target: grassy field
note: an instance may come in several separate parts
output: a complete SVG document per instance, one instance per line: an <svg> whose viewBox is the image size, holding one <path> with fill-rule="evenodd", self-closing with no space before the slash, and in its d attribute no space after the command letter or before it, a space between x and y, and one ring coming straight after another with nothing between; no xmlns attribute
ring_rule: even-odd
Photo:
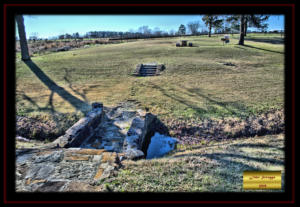
<svg viewBox="0 0 300 207"><path fill-rule="evenodd" d="M277 135L269 135L260 137L248 138L241 138L237 140L232 140L217 142L204 143L200 145L179 148L171 154L162 158L149 160L129 161L123 162L124 166L116 176L102 181L98 183L105 191L124 192L238 192L261 191L267 191L265 190L243 190L243 171L282 171L282 190L284 187L284 134ZM283 191L281 190L267 190L269 191Z"/></svg>
<svg viewBox="0 0 300 207"><path fill-rule="evenodd" d="M66 52L53 53L32 58L35 69L31 69L24 62L20 61L18 53L16 61L16 78L17 88L16 95L17 115L32 116L57 112L62 113L86 112L89 108L88 104L95 101L103 102L105 106L115 105L120 102L129 100L137 102L141 108L148 107L150 111L158 115L162 118L188 119L200 117L240 117L270 110L283 108L284 100L284 44L280 43L280 35L249 34L246 39L245 46L237 46L238 36L231 37L231 42L224 46L220 40L220 36L214 36L210 38L203 36L188 37L184 38L194 43L195 47L186 47L178 48L174 45L181 38L165 38L108 45L95 45L89 48L82 48ZM166 69L159 77L135 77L130 75L138 63L155 62L165 64ZM226 63L234 64L228 66Z"/></svg>
<svg viewBox="0 0 300 207"><path fill-rule="evenodd" d="M166 38L142 40L108 45L93 45L88 48L81 48L65 52L59 52L33 57L31 62L26 64L20 60L20 53L16 54L16 103L17 115L37 118L42 121L52 120L58 123L57 128L65 128L75 121L90 109L90 104L95 101L103 102L105 106L115 106L121 102L130 101L136 103L138 108L147 108L166 123L170 120L199 120L203 118L220 120L224 118L242 119L251 115L256 115L276 109L282 110L284 106L284 44L280 34L248 34L245 41L245 46L237 46L238 36L230 36L231 40L229 44L224 45L220 40L221 36L214 36L210 38L206 36L183 37L193 43L194 47L175 47L176 42L182 38ZM178 145L178 149L165 157L151 160L129 161L124 161L124 167L118 171L116 176L102 181L98 184L103 186L104 190L121 191L161 191L165 192L180 191L242 191L242 171L247 170L280 170L284 173L284 134L216 141L203 141L196 145ZM135 77L131 75L137 64L155 62L166 65L166 69L160 76L150 77ZM69 121L64 124L64 119Z"/></svg>

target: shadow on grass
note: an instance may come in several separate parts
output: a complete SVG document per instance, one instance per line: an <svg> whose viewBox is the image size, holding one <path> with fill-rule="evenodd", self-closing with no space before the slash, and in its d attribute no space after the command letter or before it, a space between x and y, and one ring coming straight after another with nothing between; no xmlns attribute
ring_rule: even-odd
<svg viewBox="0 0 300 207"><path fill-rule="evenodd" d="M66 69L64 69L65 73L64 79L68 84L70 89L76 94L83 98L86 103L88 102L87 98L85 94L87 93L83 92L85 93L80 93L79 91L74 89L72 85L72 82L69 80L70 76L70 70Z"/></svg>
<svg viewBox="0 0 300 207"><path fill-rule="evenodd" d="M62 87L59 86L44 73L32 60L29 60L24 62L39 79L42 82L51 90L51 95L50 97L53 97L53 93L56 93L65 100L73 106L76 110L80 111L85 114L86 114L87 111L86 110L90 107L89 104L79 99L68 92ZM49 103L52 103L52 98L51 98L51 102Z"/></svg>
<svg viewBox="0 0 300 207"><path fill-rule="evenodd" d="M284 52L275 51L273 50L265 49L257 47L252 46L250 45L246 45L245 43L244 47L247 47L256 49L265 51L270 52L281 54L284 54Z"/></svg>
<svg viewBox="0 0 300 207"><path fill-rule="evenodd" d="M208 111L202 108L197 106L191 102L189 100L174 94L170 95L166 90L153 83L151 83L151 87L160 91L163 95L172 99L193 109L199 114L203 114L208 113Z"/></svg>
<svg viewBox="0 0 300 207"><path fill-rule="evenodd" d="M189 154L177 155L173 156L176 157L182 157L199 156L208 158L212 160L214 160L225 166L236 165L242 166L243 170L261 170L258 168L256 168L247 164L243 163L246 162L252 162L250 161L258 162L263 164L267 164L284 165L284 162L282 161L277 160L268 158L262 158L254 157L243 155L231 153L207 153L203 154L195 153L187 153ZM226 159L227 158L235 158L244 160L242 161L244 162L240 162L232 160Z"/></svg>
<svg viewBox="0 0 300 207"><path fill-rule="evenodd" d="M204 99L209 102L208 107L211 111L219 111L212 105L216 105L220 107L229 113L237 117L245 117L248 115L249 111L246 106L238 102L229 102L219 101L204 94L204 92L199 88L195 88L189 89L185 88L186 91L193 95L193 94Z"/></svg>
<svg viewBox="0 0 300 207"><path fill-rule="evenodd" d="M168 91L153 83L151 83L151 87L160 91L163 95L172 99L191 108L197 112L197 114L201 115L214 113L217 114L221 112L223 110L230 114L231 114L238 117L245 117L248 115L249 111L245 106L240 103L236 102L224 102L216 100L204 94L200 88L196 88L188 89L180 85L181 89L185 89L184 94L191 96L189 97L194 97L198 96L199 97L206 100L208 103L208 109L204 109L196 105L188 99L176 94L172 94L168 93ZM219 109L215 106L221 107L221 109Z"/></svg>
<svg viewBox="0 0 300 207"><path fill-rule="evenodd" d="M54 93L52 90L47 104L45 107L40 107L33 99L26 95L27 94L23 91L18 91L18 90L16 91L17 95L23 96L22 97L22 98L30 103L40 111L45 111L49 112L54 113L56 112L53 105L53 97ZM33 109L31 110L27 110L27 112L32 112L35 110Z"/></svg>
<svg viewBox="0 0 300 207"><path fill-rule="evenodd" d="M253 159L253 157L242 156L240 155L234 154L228 153L230 154L224 153L216 153L206 154L192 153L188 153L190 154L178 155L173 156L178 158L181 157L199 156L204 157L205 157L211 160L214 160L221 164L223 166L229 167L234 165L235 166L240 166L237 168L241 168L244 170L248 170L259 171L260 169L244 163L242 162L230 160L227 160L226 157L230 157L243 158L247 161L251 160L251 158ZM258 158L254 158L256 160L254 161L258 161L256 159L261 162L265 162L264 161L260 161ZM262 159L264 159L263 157Z"/></svg>
<svg viewBox="0 0 300 207"><path fill-rule="evenodd" d="M240 147L245 147L258 149L256 148L272 148L283 151L285 149L281 147L278 147L266 144L234 144L231 146Z"/></svg>
<svg viewBox="0 0 300 207"><path fill-rule="evenodd" d="M248 41L261 42L265 43L278 44L284 44L284 40L285 39L281 38L277 37L279 38L274 38L270 39L266 38L258 38L260 39L252 38L245 38L246 42L248 39Z"/></svg>

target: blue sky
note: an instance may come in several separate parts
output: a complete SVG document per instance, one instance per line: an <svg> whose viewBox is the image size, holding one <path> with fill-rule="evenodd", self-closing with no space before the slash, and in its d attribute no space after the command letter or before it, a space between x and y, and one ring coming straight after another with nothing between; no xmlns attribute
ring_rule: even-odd
<svg viewBox="0 0 300 207"><path fill-rule="evenodd" d="M34 35L36 35L40 38L48 38L62 34L68 33L71 34L78 32L82 35L89 31L121 31L125 32L131 29L135 31L141 26L146 25L153 29L157 27L164 31L168 32L171 30L177 31L180 24L187 25L189 22L198 21L205 27L201 19L202 15L24 15L24 19L27 37ZM284 29L284 15L271 15L268 21L269 26L268 30L279 30Z"/></svg>

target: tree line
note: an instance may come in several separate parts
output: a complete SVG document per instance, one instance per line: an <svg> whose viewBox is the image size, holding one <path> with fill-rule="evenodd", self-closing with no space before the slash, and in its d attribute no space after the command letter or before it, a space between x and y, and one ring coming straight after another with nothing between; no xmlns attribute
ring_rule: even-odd
<svg viewBox="0 0 300 207"><path fill-rule="evenodd" d="M202 20L205 24L205 28L199 21L189 22L186 26L181 24L177 31L171 29L169 32L161 30L160 28L156 27L153 29L149 28L149 26L143 26L139 27L137 31L130 30L126 32L106 31L90 31L83 35L79 35L78 32L71 34L68 33L59 35L51 39L69 39L98 38L114 38L123 39L142 38L159 37L180 36L189 34L192 35L207 35L211 38L212 31L213 29L215 34L236 33L241 33L240 28L242 25L244 33L243 31L245 37L249 27L254 27L258 28L263 32L267 30L267 25L265 22L268 18L268 16L262 15L226 15L228 16L220 15L203 15ZM29 40L39 40L37 33L35 33L29 37ZM243 20L239 18L243 16ZM241 20L243 22L241 25Z"/></svg>

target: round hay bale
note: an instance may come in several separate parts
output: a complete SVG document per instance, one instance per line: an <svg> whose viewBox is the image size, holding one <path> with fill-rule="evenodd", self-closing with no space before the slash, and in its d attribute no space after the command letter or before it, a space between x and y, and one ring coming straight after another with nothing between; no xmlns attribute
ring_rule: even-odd
<svg viewBox="0 0 300 207"><path fill-rule="evenodd" d="M191 47L193 46L193 43L189 42L191 43L188 43L188 46Z"/></svg>
<svg viewBox="0 0 300 207"><path fill-rule="evenodd" d="M176 45L176 47L180 47L180 43L177 42Z"/></svg>

